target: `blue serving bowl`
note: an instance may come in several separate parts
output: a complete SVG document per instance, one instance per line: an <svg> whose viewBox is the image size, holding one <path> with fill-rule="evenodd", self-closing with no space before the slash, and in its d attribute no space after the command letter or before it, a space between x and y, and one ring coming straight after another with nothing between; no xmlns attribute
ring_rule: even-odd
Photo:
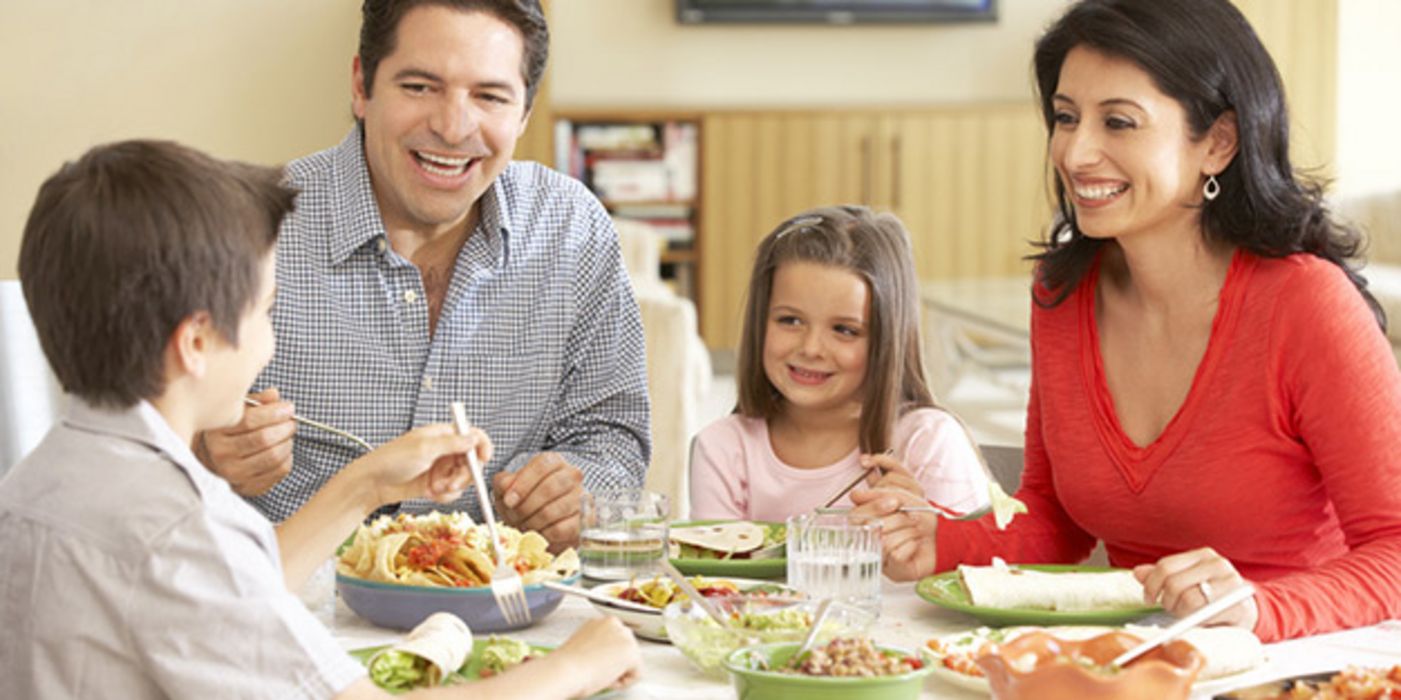
<svg viewBox="0 0 1401 700"><path fill-rule="evenodd" d="M466 588L431 587L374 582L337 573L336 579L337 590L345 602L359 616L380 627L404 630L412 629L434 612L445 611L458 615L474 633L487 633L512 630L528 626L556 610L564 595L539 584L526 585L524 589L531 616L531 624L513 625L507 623L496 603L489 586ZM577 573L561 583L576 584L579 577Z"/></svg>

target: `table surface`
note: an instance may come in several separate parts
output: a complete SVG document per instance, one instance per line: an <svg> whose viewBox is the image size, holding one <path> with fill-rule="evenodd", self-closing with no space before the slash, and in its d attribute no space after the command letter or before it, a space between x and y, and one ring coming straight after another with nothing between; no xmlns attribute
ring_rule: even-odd
<svg viewBox="0 0 1401 700"><path fill-rule="evenodd" d="M1348 666L1388 666L1401 663L1401 619L1370 627L1266 645L1267 664L1238 678L1232 685L1240 687L1294 675L1336 670ZM972 629L979 624L970 617L929 604L916 596L913 585L883 582L882 615L871 633L878 642L914 649L930 638ZM638 682L615 697L624 700L645 699L690 700L735 698L735 692L727 682L717 681L692 668L686 658L668 644L639 640L645 667ZM532 643L560 645L582 622L599 614L587 601L568 595L556 611L532 627L509 634ZM357 617L338 599L332 625L337 639L346 650L395 642L403 634L373 626ZM958 699L987 697L931 677L926 683L921 697Z"/></svg>

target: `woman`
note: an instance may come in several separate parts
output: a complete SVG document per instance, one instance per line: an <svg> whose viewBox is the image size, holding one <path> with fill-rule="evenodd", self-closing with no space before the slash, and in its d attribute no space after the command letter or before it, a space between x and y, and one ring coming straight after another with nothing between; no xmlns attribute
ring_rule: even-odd
<svg viewBox="0 0 1401 700"><path fill-rule="evenodd" d="M1330 219L1317 185L1297 180L1288 156L1288 124L1283 92L1273 63L1244 18L1227 0L1086 0L1076 4L1037 42L1035 66L1059 201L1058 222L1039 259L1032 325L1033 369L1022 490L1031 512L1000 533L987 522L961 523L890 513L914 496L883 488L852 496L866 511L886 515L886 571L906 579L963 563L985 563L995 554L1015 562L1077 562L1103 539L1113 565L1133 567L1148 597L1180 616L1249 581L1257 594L1214 620L1252 629L1266 642L1401 617L1401 470L1394 462L1401 439L1401 375L1383 334L1381 311L1347 261L1359 253L1358 235ZM908 477L896 472L883 485L900 488Z"/></svg>

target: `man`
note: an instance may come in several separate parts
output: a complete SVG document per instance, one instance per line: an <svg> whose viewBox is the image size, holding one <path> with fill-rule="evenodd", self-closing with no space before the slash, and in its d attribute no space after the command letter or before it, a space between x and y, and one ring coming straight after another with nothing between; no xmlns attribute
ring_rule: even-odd
<svg viewBox="0 0 1401 700"><path fill-rule="evenodd" d="M239 427L205 434L199 447L205 460L274 521L286 517L360 450L338 435L303 429L293 438L292 409L378 444L422 423L445 421L450 400L466 401L472 418L494 441L499 457L485 467L501 517L517 527L539 531L557 548L577 541L579 501L584 488L641 487L650 452L643 345L639 314L623 269L615 231L602 206L580 184L535 164L509 163L517 139L524 131L546 59L548 32L536 0L366 0L358 55L353 62L353 108L358 124L340 145L290 164L289 177L302 191L297 212L284 225L278 251L277 353L256 386L265 387ZM474 494L455 505L476 512Z"/></svg>

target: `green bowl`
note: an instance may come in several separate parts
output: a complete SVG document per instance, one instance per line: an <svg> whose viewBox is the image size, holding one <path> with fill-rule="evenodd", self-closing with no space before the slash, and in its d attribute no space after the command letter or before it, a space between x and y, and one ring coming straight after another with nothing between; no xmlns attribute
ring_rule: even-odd
<svg viewBox="0 0 1401 700"><path fill-rule="evenodd" d="M876 677L841 677L809 676L757 670L752 667L755 656L765 659L769 667L780 666L787 662L800 645L796 643L776 643L747 647L734 652L724 661L725 668L731 672L739 700L917 700L925 679L934 669L927 661L920 669L902 674ZM884 653L917 657L912 651L881 645L877 647Z"/></svg>

